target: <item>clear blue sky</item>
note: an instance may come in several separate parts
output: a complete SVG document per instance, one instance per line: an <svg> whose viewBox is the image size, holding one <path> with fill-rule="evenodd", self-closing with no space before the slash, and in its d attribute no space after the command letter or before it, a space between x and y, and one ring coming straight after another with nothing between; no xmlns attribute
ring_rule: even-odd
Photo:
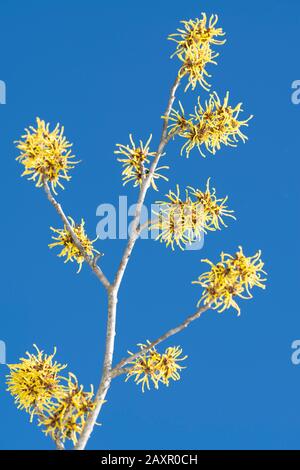
<svg viewBox="0 0 300 470"><path fill-rule="evenodd" d="M0 107L2 264L0 305L1 311L0 339L7 343L7 362L15 362L34 342L49 352L57 345L59 360L68 363L84 385L98 384L104 343L105 296L97 281L86 267L77 276L73 264L64 265L47 246L50 236L49 225L59 226L60 222L41 191L20 176L21 168L15 161L17 154L13 142L38 115L51 123L62 122L81 162L73 173L73 179L59 196L67 212L75 218L85 217L89 234L94 235L97 222L96 207L103 202L116 203L119 196L127 194L133 203L137 192L120 184L120 167L113 154L115 142L127 142L129 132L145 140L151 131L157 143L168 90L178 68L177 59L168 60L174 47L165 37L178 27L180 20L199 16L201 11L220 14L220 22L227 34L227 44L219 50L218 67L211 66L213 88L222 95L229 89L233 102L243 101L246 112L256 115L248 130L249 142L234 149L223 148L215 157L202 158L194 151L188 161L179 157L179 142L169 146L170 182L160 184L161 195L176 184L202 186L209 175L221 194L228 194L238 219L225 230L210 234L202 251L172 252L159 243L144 241L138 243L120 291L116 354L118 360L138 342L154 338L194 311L201 290L190 284L202 271L200 260L204 256L216 260L221 251L232 252L240 244L251 254L261 247L269 276L267 291L256 290L254 300L241 302L242 314L238 319L234 311L221 314L209 313L169 344L180 344L189 357L180 382L143 394L135 384L118 379L114 383L100 419L103 427L97 428L89 444L90 449L159 449L300 448L299 425L300 408L299 399L300 368L291 363L291 342L300 337L299 304L299 143L300 107L291 104L291 83L300 77L298 50L300 19L300 4L297 0L203 1L156 0L151 2L129 1L30 1L2 0L1 5L1 58L0 79L7 83L7 104ZM51 449L52 444L23 412L17 410L4 386L5 366L0 365L0 449ZM98 242L99 249L105 253L103 268L112 277L125 241ZM186 107L191 109L201 88L194 93L179 94ZM158 197L151 193L150 202Z"/></svg>

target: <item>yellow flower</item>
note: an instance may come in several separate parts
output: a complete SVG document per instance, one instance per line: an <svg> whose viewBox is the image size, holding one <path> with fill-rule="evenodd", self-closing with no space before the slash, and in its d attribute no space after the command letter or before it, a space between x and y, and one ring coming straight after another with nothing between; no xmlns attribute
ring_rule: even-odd
<svg viewBox="0 0 300 470"><path fill-rule="evenodd" d="M166 195L167 201L156 201L156 203L159 207L159 211L152 211L156 218L152 223L150 227L151 230L159 230L160 232L155 239L165 243L168 248L169 244L174 250L174 244L183 249L185 245L189 243L197 236L199 236L203 226L203 213L201 205L196 206L189 196L188 190L185 191L185 199L181 198L178 184L176 188L176 193L170 190ZM196 229L200 228L200 232Z"/></svg>
<svg viewBox="0 0 300 470"><path fill-rule="evenodd" d="M228 195L224 198L217 198L215 188L210 189L209 185L210 183L210 178L208 178L206 186L206 191L204 192L199 189L189 188L191 196L195 198L197 203L201 204L205 215L205 229L212 231L221 229L220 224L227 228L227 226L223 220L223 216L237 219L232 215L234 211L228 209L226 203L228 199Z"/></svg>
<svg viewBox="0 0 300 470"><path fill-rule="evenodd" d="M170 115L168 118L168 128L170 128L170 130L169 135L175 134L174 135L178 134L182 136L187 129L191 126L193 125L193 121L191 117L192 116L186 117L184 109L180 101L179 102L180 111L178 111L173 108L171 110Z"/></svg>
<svg viewBox="0 0 300 470"><path fill-rule="evenodd" d="M182 351L181 347L170 347L166 349L165 353L161 354L154 348L151 349L129 363L132 366L127 373L126 381L133 376L135 382L142 385L142 390L144 393L145 385L149 391L151 382L156 390L158 388L160 382L168 386L170 379L179 381L180 377L179 371L184 368L177 363L184 360L188 357L187 356L181 357ZM147 344L138 344L141 350L145 349L150 343L148 340Z"/></svg>
<svg viewBox="0 0 300 470"><path fill-rule="evenodd" d="M189 21L181 21L185 29L177 29L178 32L170 35L168 39L175 41L177 44L176 52L172 55L180 54L188 48L192 46L199 46L206 44L222 45L227 41L218 39L216 38L226 35L221 28L216 27L218 20L218 15L212 15L208 21L206 13L202 13L202 18L197 18L194 20L190 19Z"/></svg>
<svg viewBox="0 0 300 470"><path fill-rule="evenodd" d="M60 127L58 123L53 131L49 131L49 125L37 117L37 129L31 126L26 130L26 134L22 136L23 140L17 141L17 147L21 152L17 159L20 163L24 165L25 169L21 176L30 175L29 180L36 181L36 186L41 187L44 181L49 181L55 194L55 188L57 184L63 189L60 179L70 180L71 178L68 173L77 162L73 161L74 155L71 155L70 147L73 145L68 142L64 136L64 127Z"/></svg>
<svg viewBox="0 0 300 470"><path fill-rule="evenodd" d="M251 296L249 290L255 286L265 289L263 283L266 279L261 279L261 273L266 274L263 270L264 264L260 258L262 252L258 251L253 257L246 257L243 252L242 247L239 247L239 251L238 251L233 258L231 255L227 255L228 259L227 263L231 266L238 272L241 279L249 296Z"/></svg>
<svg viewBox="0 0 300 470"><path fill-rule="evenodd" d="M178 362L185 360L188 356L180 357L182 353L182 349L178 346L176 347L168 347L165 352L161 355L158 365L157 363L157 368L159 372L160 381L164 384L168 386L170 379L175 381L180 379L180 370L184 369Z"/></svg>
<svg viewBox="0 0 300 470"><path fill-rule="evenodd" d="M150 157L155 157L157 152L149 152L149 146L152 138L151 134L145 146L141 140L137 148L130 133L130 140L131 146L121 144L117 144L118 149L113 153L122 155L126 158L118 158L118 161L123 163L124 169L122 173L124 185L132 181L134 187L141 186L145 178L149 173L150 167L148 166L150 162ZM156 172L163 169L167 169L170 167L164 166L157 168L152 177L151 182L152 187L157 190L155 180L161 178L167 181L168 178Z"/></svg>
<svg viewBox="0 0 300 470"><path fill-rule="evenodd" d="M80 272L82 265L84 261L84 257L80 251L74 243L71 235L66 226L62 229L56 229L50 226L50 229L59 236L52 236L52 239L57 241L48 245L51 249L56 246L61 246L63 247L61 251L58 255L60 257L66 256L65 263L69 261L73 262L75 260L79 264L79 268L77 272ZM80 224L75 224L74 220L70 217L68 217L70 224L82 247L84 251L89 257L93 258L94 253L100 254L93 246L94 241L95 242L97 238L91 241L86 235L84 227L85 223L83 219L82 219Z"/></svg>
<svg viewBox="0 0 300 470"><path fill-rule="evenodd" d="M64 394L51 404L44 416L40 418L39 425L43 425L45 429L44 431L46 435L50 435L54 440L58 439L63 442L67 439L72 441L74 445L77 443L77 435L81 433L85 424L88 414L95 408L95 404L93 401L94 391L92 386L90 392L85 392L82 386L78 386L78 381L75 375L71 373L69 373L66 386L64 386Z"/></svg>
<svg viewBox="0 0 300 470"><path fill-rule="evenodd" d="M144 393L145 385L149 391L150 387L150 382L152 382L155 388L158 389L158 377L156 365L161 356L159 354L154 347L151 350L129 363L132 366L127 374L126 381L131 377L134 377L134 381L138 384L142 384L142 390ZM139 348L143 349L147 346L141 343Z"/></svg>
<svg viewBox="0 0 300 470"><path fill-rule="evenodd" d="M226 227L223 217L228 217L235 218L232 211L228 209L226 204L227 198L217 198L215 189L210 189L208 179L205 192L189 187L185 191L185 198L180 197L180 189L178 185L176 192L171 191L166 195L167 201L157 201L158 209L152 212L156 217L150 226L150 229L160 231L155 240L159 240L172 248L176 245L183 250L185 246L200 238L208 231L220 230L222 225Z"/></svg>
<svg viewBox="0 0 300 470"><path fill-rule="evenodd" d="M19 408L24 409L30 414L32 420L35 414L38 419L38 424L45 427L44 431L46 435L50 435L55 441L59 440L63 442L67 439L71 440L75 445L77 441L77 434L82 432L84 426L88 415L95 407L93 399L94 394L92 385L90 392L85 392L82 386L78 386L78 380L74 374L69 373L67 377L59 375L61 370L65 369L66 365L62 365L53 360L56 353L56 348L52 355L46 355L35 346L37 354L31 354L27 353L28 358L20 358L21 363L9 365L10 373L7 377L8 389L14 398Z"/></svg>
<svg viewBox="0 0 300 470"><path fill-rule="evenodd" d="M185 29L177 29L178 32L169 36L169 39L174 41L178 44L172 57L176 55L183 64L180 69L178 75L180 79L186 75L188 75L188 82L185 91L191 86L194 91L198 82L205 90L209 90L210 86L207 81L207 77L210 77L206 70L206 65L210 63L217 64L214 60L218 55L211 49L211 45L220 45L226 42L217 38L225 35L222 29L215 26L218 20L217 15L212 15L208 21L206 14L202 12L202 18L188 21L182 21Z"/></svg>
<svg viewBox="0 0 300 470"><path fill-rule="evenodd" d="M37 351L36 355L27 352L27 358L21 358L20 363L8 365L10 372L7 379L8 390L15 399L18 408L23 409L31 415L31 420L34 414L39 414L45 410L53 398L57 399L61 397L63 392L60 382L61 378L60 373L66 366L59 363L53 360L56 353L56 348L52 355L46 355L34 345Z"/></svg>
<svg viewBox="0 0 300 470"><path fill-rule="evenodd" d="M210 95L209 100L205 102L205 106L203 108L198 98L198 106L195 110L195 114L190 114L188 118L183 114L183 108L180 111L172 110L171 116L170 133L176 129L179 136L183 137L186 141L181 150L181 155L185 150L187 158L193 148L197 147L201 155L205 157L205 155L202 151L203 144L208 152L214 154L221 148L221 144L234 147L236 146L239 138L244 142L248 139L241 131L241 126L248 126L248 122L253 116L245 120L239 120L239 115L242 110L242 102L235 107L229 106L229 93L227 92L222 104L216 92ZM184 118L185 125L180 128L180 121Z"/></svg>
<svg viewBox="0 0 300 470"><path fill-rule="evenodd" d="M188 77L188 82L185 88L185 92L191 86L193 91L196 87L198 83L207 91L211 88L207 80L210 76L206 70L206 67L209 63L217 65L216 61L214 60L219 54L213 52L208 44L206 44L201 47L189 46L185 51L180 53L178 57L183 63L179 71L178 75L180 79L187 75Z"/></svg>
<svg viewBox="0 0 300 470"><path fill-rule="evenodd" d="M208 263L210 267L210 271L202 274L194 284L199 284L204 290L198 304L210 305L214 309L218 309L219 313L231 307L235 308L240 316L240 309L235 299L237 297L244 299L249 299L253 297L250 291L255 285L265 290L264 282L267 280L261 275L266 274L263 268L264 264L261 259L261 253L259 250L254 256L248 257L245 256L241 246L238 252L233 256L221 252L221 261L216 264L206 259L201 261Z"/></svg>

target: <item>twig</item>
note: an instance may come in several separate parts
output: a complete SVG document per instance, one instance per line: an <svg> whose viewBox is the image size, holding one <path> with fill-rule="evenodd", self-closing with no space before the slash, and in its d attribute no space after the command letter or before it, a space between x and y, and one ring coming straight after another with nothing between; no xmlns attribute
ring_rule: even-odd
<svg viewBox="0 0 300 470"><path fill-rule="evenodd" d="M199 308L194 314L189 316L181 323L176 327L169 330L154 341L149 344L149 345L138 352L122 360L112 369L111 373L113 377L115 377L121 374L128 372L128 369L121 369L125 366L147 352L160 343L164 341L170 337L182 331L190 325L193 321L197 319L205 312L210 309L210 305L206 305Z"/></svg>
<svg viewBox="0 0 300 470"><path fill-rule="evenodd" d="M101 269L96 263L93 257L88 256L85 251L80 242L73 229L60 204L56 200L51 192L47 181L45 181L43 186L46 193L48 199L53 206L71 235L74 243L84 258L87 263L91 268L94 273L103 285L107 290L110 288L110 284L108 280L104 274Z"/></svg>
<svg viewBox="0 0 300 470"><path fill-rule="evenodd" d="M76 445L73 449L77 450L82 450L84 449L96 423L99 414L103 404L104 404L106 395L110 386L112 378L111 375L111 367L113 358L116 322L116 314L117 300L115 291L111 290L109 295L108 304L107 332L106 335L106 347L105 351L103 369L101 381L94 401L96 406L94 410L91 411L87 418L85 425Z"/></svg>
<svg viewBox="0 0 300 470"><path fill-rule="evenodd" d="M62 442L58 439L56 441L55 439L56 449L59 450L65 450L65 448Z"/></svg>

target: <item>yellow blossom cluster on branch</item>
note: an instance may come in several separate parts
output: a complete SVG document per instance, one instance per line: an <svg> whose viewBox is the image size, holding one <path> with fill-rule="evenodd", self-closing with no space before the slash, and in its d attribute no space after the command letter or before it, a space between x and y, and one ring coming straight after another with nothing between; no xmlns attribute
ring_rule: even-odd
<svg viewBox="0 0 300 470"><path fill-rule="evenodd" d="M43 186L44 181L50 182L52 189L55 194L55 188L58 184L62 189L63 186L60 180L70 180L69 170L73 169L77 162L73 161L74 155L71 154L70 148L73 145L67 141L63 134L65 128L57 124L54 130L50 131L49 125L37 117L37 129L31 126L26 130L26 134L22 136L21 140L16 142L18 148L21 152L17 159L25 168L22 176L28 175L30 180L36 181L36 186L39 187Z"/></svg>
<svg viewBox="0 0 300 470"><path fill-rule="evenodd" d="M31 422L34 416L37 416L39 425L44 426L45 435L49 435L55 440L63 442L70 439L75 445L77 441L77 435L81 433L87 417L90 411L94 409L95 405L93 401L93 390L91 387L91 392L84 392L83 387L78 385L77 377L70 372L67 377L60 375L61 371L66 368L66 365L62 365L53 360L56 353L56 348L52 355L48 355L41 351L35 345L36 353L34 354L27 353L27 358L21 358L19 364L9 364L10 373L7 377L8 390L14 398L18 408L23 409L30 414Z"/></svg>
<svg viewBox="0 0 300 470"><path fill-rule="evenodd" d="M177 184L176 192L170 191L166 196L167 200L155 202L159 207L158 211L154 209L153 213L156 217L154 221L150 224L150 229L160 231L156 238L173 249L175 245L182 249L187 245L198 239L208 231L220 230L222 225L226 227L223 217L229 217L234 218L233 211L228 209L226 203L228 198L217 198L215 188L210 188L208 179L205 191L188 187L185 191L185 198L180 197L180 189Z"/></svg>
<svg viewBox="0 0 300 470"><path fill-rule="evenodd" d="M168 347L162 355L154 347L142 354L137 358L129 362L130 367L126 378L126 382L129 378L133 377L136 384L141 384L143 393L146 386L149 391L151 382L157 390L160 382L168 387L170 379L176 381L180 379L180 371L185 368L178 363L188 358L187 356L181 357L182 349L178 347ZM148 344L139 344L141 351L147 347L150 343L149 341Z"/></svg>
<svg viewBox="0 0 300 470"><path fill-rule="evenodd" d="M244 120L239 120L239 115L242 110L242 102L233 107L229 104L229 95L228 91L222 103L216 92L210 95L209 101L205 101L205 106L203 107L198 98L198 105L195 109L195 114L189 114L187 117L181 104L179 111L172 109L169 122L170 133L175 133L186 140L181 150L181 155L185 151L187 158L195 146L204 158L205 156L202 149L203 145L209 153L214 154L220 149L222 144L226 146L236 147L239 138L244 142L247 140L247 136L241 131L241 127L248 125L248 121L254 116L251 116Z"/></svg>
<svg viewBox="0 0 300 470"><path fill-rule="evenodd" d="M144 180L149 173L150 169L149 165L150 161L150 157L156 157L156 152L150 152L149 148L152 137L151 134L145 145L141 140L138 147L134 143L131 133L130 136L130 145L117 144L118 149L113 153L123 155L123 158L118 158L118 161L122 163L124 168L122 174L124 185L132 181L134 187L141 186ZM158 171L170 168L167 166L163 166L156 168L151 178L151 184L154 189L158 191L155 180L161 178L167 181L168 178L158 173Z"/></svg>
<svg viewBox="0 0 300 470"><path fill-rule="evenodd" d="M218 198L216 194L216 188L210 188L210 177L207 181L205 191L189 187L190 193L194 199L194 203L198 205L202 205L205 218L205 223L204 227L205 231L211 231L220 230L222 226L227 227L222 217L230 217L234 219L233 213L234 211L228 209L226 204L228 199L228 195L224 198Z"/></svg>
<svg viewBox="0 0 300 470"><path fill-rule="evenodd" d="M221 28L216 26L218 19L218 15L213 15L208 19L205 13L202 13L202 18L188 21L182 21L183 28L178 29L176 33L169 35L169 39L177 43L176 49L172 57L176 55L182 63L179 73L179 79L188 75L188 83L185 89L186 90L191 86L194 91L198 82L207 91L210 87L206 79L210 76L205 68L209 63L216 64L214 59L219 55L212 50L211 45L222 45L226 41L218 38L226 35Z"/></svg>
<svg viewBox="0 0 300 470"><path fill-rule="evenodd" d="M80 435L83 429L87 415L96 407L93 398L94 394L92 385L90 392L85 392L82 386L79 386L78 381L75 375L70 372L67 381L67 385L63 387L64 393L54 401L51 404L48 408L46 413L39 419L39 424L45 427L44 431L46 435L50 435L54 441L58 437L63 443L66 440L71 440L75 445L77 442L77 435Z"/></svg>
<svg viewBox="0 0 300 470"><path fill-rule="evenodd" d="M210 267L210 271L202 274L194 284L198 284L205 289L198 304L210 305L212 309L217 309L220 313L231 307L235 308L240 316L240 309L235 298L250 299L253 297L250 290L255 286L265 289L265 271L263 270L264 264L261 258L261 252L259 251L254 255L250 257L246 257L241 246L238 251L234 256L221 252L221 261L216 264L207 259L201 261L208 263Z"/></svg>
<svg viewBox="0 0 300 470"><path fill-rule="evenodd" d="M65 263L69 261L73 262L75 260L79 265L78 272L80 272L83 263L85 258L84 258L83 254L76 245L70 232L66 226L62 229L56 229L50 226L50 229L58 236L51 236L56 241L48 245L51 248L58 246L62 246L62 251L57 255L60 257L66 257ZM99 252L93 247L93 243L98 239L90 240L86 235L84 226L85 224L84 220L82 219L80 224L75 224L74 220L70 217L68 217L70 225L79 242L82 247L85 254L93 259L94 253L99 254Z"/></svg>
<svg viewBox="0 0 300 470"><path fill-rule="evenodd" d="M15 401L19 408L23 409L31 415L38 414L44 411L51 401L53 396L60 397L62 392L60 384L61 378L60 373L66 366L54 361L56 350L50 355L46 355L35 346L37 353L33 354L27 353L27 357L20 359L20 363L8 365L10 372L7 382L8 386L8 391L15 397Z"/></svg>

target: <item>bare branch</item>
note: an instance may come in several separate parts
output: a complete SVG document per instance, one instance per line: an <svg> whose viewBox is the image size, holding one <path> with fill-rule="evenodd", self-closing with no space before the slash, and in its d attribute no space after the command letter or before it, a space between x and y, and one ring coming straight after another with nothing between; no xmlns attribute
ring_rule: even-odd
<svg viewBox="0 0 300 470"><path fill-rule="evenodd" d="M154 341L149 344L149 345L138 352L122 360L112 369L111 373L113 377L115 377L123 373L127 373L129 369L121 369L125 366L132 361L136 359L156 346L170 337L182 331L186 328L195 320L199 318L205 312L210 309L210 305L206 305L199 308L194 314L189 316L181 323L177 326L169 330Z"/></svg>
<svg viewBox="0 0 300 470"><path fill-rule="evenodd" d="M115 336L116 320L116 315L117 299L115 290L110 289L108 304L107 332L106 335L106 347L101 381L95 398L95 408L88 416L83 430L74 449L77 450L82 450L84 449L96 423L99 414L103 404L104 404L106 395L110 386L111 380L111 368L113 357Z"/></svg>
<svg viewBox="0 0 300 470"><path fill-rule="evenodd" d="M55 439L56 449L57 450L65 450L64 444L58 439L56 441Z"/></svg>
<svg viewBox="0 0 300 470"><path fill-rule="evenodd" d="M108 280L104 274L99 266L98 266L93 258L87 255L78 238L74 232L71 225L60 204L56 200L50 190L48 183L45 180L43 186L46 193L48 199L53 206L60 217L62 221L71 235L75 245L83 256L88 265L89 265L94 273L107 290L110 288L110 284Z"/></svg>

